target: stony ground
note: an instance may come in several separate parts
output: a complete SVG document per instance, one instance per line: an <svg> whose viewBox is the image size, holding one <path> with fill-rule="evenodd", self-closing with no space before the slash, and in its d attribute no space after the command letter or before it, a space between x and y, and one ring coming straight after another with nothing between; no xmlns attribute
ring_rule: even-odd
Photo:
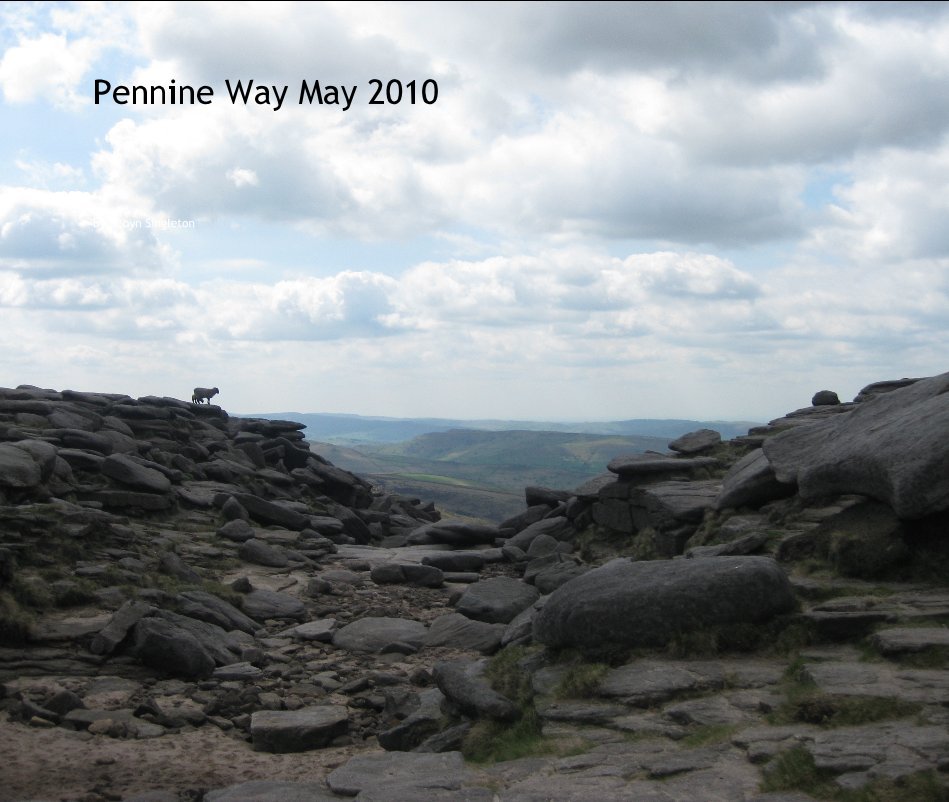
<svg viewBox="0 0 949 802"><path fill-rule="evenodd" d="M949 587L941 496L906 489L947 488L925 467L889 506L855 493L805 499L776 478L761 450L774 430L730 444L703 443L700 457L631 456L611 462L612 476L568 493L528 487L526 513L497 527L439 522L437 512L415 500L373 495L366 483L310 455L295 424L229 418L222 410L175 400L0 388L0 800L107 800L232 802L342 799L385 800L842 800L848 802L949 800ZM596 566L619 555L661 559L649 573L717 577L704 591L710 609L727 597L727 625L640 633L653 647L613 643L595 619L597 648L579 650L584 626L550 624L569 587L588 587ZM843 419L854 409L885 411L855 403L843 408L814 406L772 428ZM654 619L668 628L689 594L680 588L664 599ZM931 497L926 519L903 521L892 510ZM762 589L778 586L783 597L764 617ZM853 576L904 576L902 582ZM628 630L615 618L605 632Z"/></svg>
<svg viewBox="0 0 949 802"><path fill-rule="evenodd" d="M880 582L803 578L794 582L804 610L784 632L786 641L748 653L713 654L702 640L640 654L617 666L593 666L591 678L568 685L564 678L578 673L576 656L531 663L531 647L524 648L542 729L541 754L484 764L464 763L457 752L439 754L384 752L374 736L404 718L409 696L433 687L431 667L441 660L480 656L476 650L426 646L413 653L361 654L293 636L294 622L272 620L260 642L265 651L264 670L246 678L204 680L158 679L132 659L98 660L71 640L80 629L98 630L109 615L97 607L62 609L41 619L42 643L0 652L5 691L29 699L48 699L65 690L77 694L101 722L79 731L8 713L0 725L0 799L122 799L161 789L161 799L195 799L207 790L255 780L321 784L324 793L362 791L361 799L395 799L391 789L403 784L406 800L425 790L426 798L525 800L706 800L819 798L799 792L763 793L782 755L799 755L836 788L860 788L869 782L921 782L919 794L935 793L949 766L949 676L944 663L949 617L949 589ZM237 563L219 577L225 583L244 576L255 586L295 595L306 603L306 620L336 619L339 625L369 615L430 622L449 612L464 584L431 589L372 583L367 568L385 561L416 562L433 548L343 546L322 564L290 570ZM314 704L340 704L349 712L350 733L327 748L286 755L253 750L246 721L253 710L299 708ZM196 565L216 559L208 544L218 542L210 528L179 536L182 554ZM286 798L286 787L262 786L246 798ZM325 579L324 592L314 597L306 591L314 576ZM508 563L488 565L487 575L513 574ZM339 780L348 765L359 779ZM354 755L378 763L352 764ZM918 773L934 771L935 782Z"/></svg>

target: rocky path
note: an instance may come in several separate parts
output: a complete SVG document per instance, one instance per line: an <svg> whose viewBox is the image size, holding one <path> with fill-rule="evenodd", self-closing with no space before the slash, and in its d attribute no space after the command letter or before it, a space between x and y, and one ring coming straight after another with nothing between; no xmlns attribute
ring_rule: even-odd
<svg viewBox="0 0 949 802"><path fill-rule="evenodd" d="M901 581L886 577L886 563L937 558L940 550L918 551L908 528L943 526L941 517L910 525L871 498L855 493L806 502L744 459L761 453L744 441L729 448L704 435L697 455L623 458L609 466L614 476L569 493L528 487L525 513L497 526L446 521L415 500L375 495L361 480L310 456L295 424L231 419L220 409L181 402L23 389L0 392L0 800L210 800L659 800L946 799L949 767L949 588L930 570ZM746 495L740 508L718 503L735 492ZM628 559L645 549L672 559Z"/></svg>

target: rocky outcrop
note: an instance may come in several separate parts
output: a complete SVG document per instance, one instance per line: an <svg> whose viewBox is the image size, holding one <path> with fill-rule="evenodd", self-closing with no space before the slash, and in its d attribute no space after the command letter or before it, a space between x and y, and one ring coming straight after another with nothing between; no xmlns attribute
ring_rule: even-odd
<svg viewBox="0 0 949 802"><path fill-rule="evenodd" d="M727 443L706 432L680 438L677 454L618 458L613 471L574 490L528 487L525 512L499 524L441 521L431 504L376 492L364 481L310 454L299 423L230 417L217 405L24 387L0 393L0 741L8 744L4 789L12 798L171 799L485 799L754 799L789 751L820 768L821 778L844 789L875 788L883 776L908 788L945 786L946 636L937 623L949 618L949 592L931 580L894 584L893 571L936 565L945 512L912 520L872 494L815 497L770 462L771 443L870 419L879 433L931 379L872 385L853 403L814 404ZM508 726L519 744L543 738L537 756L505 761ZM938 418L939 394L920 397L914 420ZM66 788L58 777L87 776L84 785ZM932 450L917 449L920 463L933 469ZM485 758L473 770L458 750ZM865 413L886 400L893 414ZM855 711L871 711L878 719L861 724Z"/></svg>
<svg viewBox="0 0 949 802"><path fill-rule="evenodd" d="M765 455L773 467L778 480L795 483L802 499L811 500L851 493L861 494L885 502L902 518L915 519L949 509L949 413L949 378L948 374L921 380L862 402L848 414L798 427L769 439L764 446Z"/></svg>

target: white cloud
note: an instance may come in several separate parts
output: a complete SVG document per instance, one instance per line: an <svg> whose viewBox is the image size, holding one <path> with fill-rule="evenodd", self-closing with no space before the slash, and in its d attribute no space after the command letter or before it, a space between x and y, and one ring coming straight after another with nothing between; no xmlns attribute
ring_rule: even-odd
<svg viewBox="0 0 949 802"><path fill-rule="evenodd" d="M77 85L88 72L99 48L89 39L70 41L63 35L45 33L34 39L27 40L16 46L6 50L0 63L0 84L7 102L18 103L28 102L43 96L49 97L56 105L74 107L89 102L87 97L77 91Z"/></svg>
<svg viewBox="0 0 949 802"><path fill-rule="evenodd" d="M141 222L148 215L135 215L130 209L112 204L99 193L79 192L60 192L0 186L0 269L23 271L48 275L77 273L82 274L153 269L172 261L172 255Z"/></svg>
<svg viewBox="0 0 949 802"><path fill-rule="evenodd" d="M331 402L344 411L387 387L376 413L504 414L504 405L543 403L557 409L649 403L662 415L693 396L697 415L707 401L751 405L741 385L776 401L799 383L832 385L835 374L846 384L942 369L949 314L948 147L949 12L944 4L497 4L484 8L461 4L148 4L9 6L0 9L0 84L11 121L76 120L69 150L47 133L10 129L16 171L0 190L0 307L26 338L35 365L113 390L114 375L150 393L146 363L171 386L231 380L237 398L262 400L276 374L307 410ZM209 107L89 107L92 76L120 83L213 85L216 99ZM437 104L367 106L368 79L438 80ZM290 85L282 110L230 105L223 88L225 78ZM359 86L351 110L295 104L302 79ZM142 224L167 217L199 221L194 232L157 231ZM319 402L305 402L314 383L340 374L353 381L324 383ZM177 356L183 348L203 379L186 376ZM76 351L75 366L63 360L65 332ZM7 356L20 373L31 361Z"/></svg>

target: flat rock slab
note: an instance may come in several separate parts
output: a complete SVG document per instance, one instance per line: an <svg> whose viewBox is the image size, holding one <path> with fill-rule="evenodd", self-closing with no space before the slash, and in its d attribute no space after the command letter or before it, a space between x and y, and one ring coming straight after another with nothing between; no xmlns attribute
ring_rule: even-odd
<svg viewBox="0 0 949 802"><path fill-rule="evenodd" d="M881 654L888 655L919 652L935 648L949 648L949 628L941 627L925 627L915 628L893 628L880 630L873 635L871 641Z"/></svg>
<svg viewBox="0 0 949 802"><path fill-rule="evenodd" d="M625 704L644 707L668 700L682 694L724 688L726 672L720 663L708 661L683 661L679 662L642 660L610 670L601 681L597 691L599 695L621 699Z"/></svg>
<svg viewBox="0 0 949 802"><path fill-rule="evenodd" d="M760 623L794 608L795 600L789 581L780 567L771 558L742 556L634 562L624 558L617 559L567 582L551 594L547 603L534 620L534 638L549 646L570 646L594 651L610 644L635 647L665 645L673 635L717 625L740 623Z"/></svg>
<svg viewBox="0 0 949 802"><path fill-rule="evenodd" d="M378 653L395 643L406 644L417 649L421 648L425 640L427 629L423 623L408 619L384 617L367 617L358 620L336 631L333 637L333 644L338 648L350 651L372 653Z"/></svg>
<svg viewBox="0 0 949 802"><path fill-rule="evenodd" d="M506 626L502 624L491 624L471 619L458 613L450 613L433 620L424 641L427 646L447 646L455 648L476 650L486 654L492 654L499 648Z"/></svg>
<svg viewBox="0 0 949 802"><path fill-rule="evenodd" d="M267 780L253 780L208 792L204 797L205 802L338 802L340 798L333 794L321 783L302 783ZM173 799L178 799L176 794Z"/></svg>
<svg viewBox="0 0 949 802"><path fill-rule="evenodd" d="M244 595L242 599L242 606L245 613L252 618L258 621L263 621L267 619L292 619L301 620L305 615L304 603L295 597L285 593L263 589L256 589Z"/></svg>
<svg viewBox="0 0 949 802"><path fill-rule="evenodd" d="M661 482L633 489L629 498L631 504L642 508L646 511L653 526L667 528L682 522L696 523L701 521L707 509L712 506L719 494L722 484L715 480L685 482L681 481Z"/></svg>
<svg viewBox="0 0 949 802"><path fill-rule="evenodd" d="M452 791L460 789L470 776L460 752L448 752L440 754L410 753L386 753L357 755L328 775L327 783L334 792L346 796L354 796L363 792L391 789L415 789L418 800L430 798L427 791L445 790Z"/></svg>
<svg viewBox="0 0 949 802"><path fill-rule="evenodd" d="M610 472L615 473L623 477L639 477L678 472L691 471L697 468L716 466L719 462L715 459L707 457L685 458L666 457L640 454L618 457L612 460L607 467Z"/></svg>
<svg viewBox="0 0 949 802"><path fill-rule="evenodd" d="M325 642L331 642L335 633L338 628L337 620L333 618L327 618L308 622L292 628L279 634L282 636L288 636L299 640Z"/></svg>
<svg viewBox="0 0 949 802"><path fill-rule="evenodd" d="M412 531L409 536L408 543L420 545L439 543L461 548L485 544L490 545L499 537L499 531L497 527L478 524L438 522L424 525Z"/></svg>
<svg viewBox="0 0 949 802"><path fill-rule="evenodd" d="M252 635L258 627L254 621L231 604L212 594L202 591L184 591L177 597L178 611L184 615L218 625L226 630L238 629Z"/></svg>
<svg viewBox="0 0 949 802"><path fill-rule="evenodd" d="M809 663L804 669L805 674L824 692L831 694L897 698L905 701L929 704L949 704L949 672L929 669L906 669L886 664L847 662Z"/></svg>
<svg viewBox="0 0 949 802"><path fill-rule="evenodd" d="M336 737L346 732L348 725L348 715L346 707L335 705L309 707L293 711L257 711L252 714L250 731L255 750L276 753L291 753L326 747Z"/></svg>
<svg viewBox="0 0 949 802"><path fill-rule="evenodd" d="M541 596L537 589L517 579L502 576L480 581L468 587L456 606L456 611L469 618L490 623L509 623L523 610L531 606Z"/></svg>
<svg viewBox="0 0 949 802"><path fill-rule="evenodd" d="M816 734L812 743L805 745L813 757L817 769L840 774L867 772L864 783L877 775L896 779L918 771L949 769L949 732L942 726L917 726L908 720L857 727L842 728Z"/></svg>

